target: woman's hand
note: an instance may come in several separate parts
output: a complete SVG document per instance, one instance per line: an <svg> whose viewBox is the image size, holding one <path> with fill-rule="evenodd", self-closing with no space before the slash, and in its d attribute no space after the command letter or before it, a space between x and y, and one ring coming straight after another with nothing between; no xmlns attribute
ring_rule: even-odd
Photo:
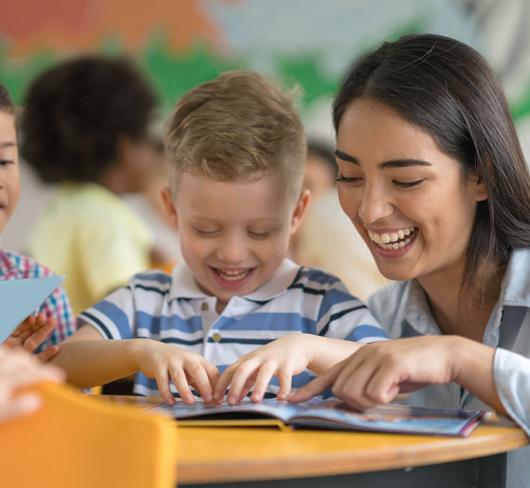
<svg viewBox="0 0 530 488"><path fill-rule="evenodd" d="M0 421L4 421L18 416L30 414L40 407L40 400L38 396L32 393L21 393L17 391L26 386L46 381L63 381L64 375L60 369L47 365L42 365L33 357L25 351L10 349L4 346L0 346Z"/></svg>
<svg viewBox="0 0 530 488"><path fill-rule="evenodd" d="M20 347L31 353L35 351L42 342L44 342L56 326L56 322L52 319L47 317L40 312L39 314L30 316L23 321L8 338L4 341L4 345L10 348L15 348ZM57 355L60 349L59 345L53 345L48 347L36 356L43 362L47 362Z"/></svg>
<svg viewBox="0 0 530 488"><path fill-rule="evenodd" d="M215 366L199 354L181 349L172 345L149 339L136 339L133 345L133 359L137 366L137 370L141 371L147 376L156 380L159 391L164 401L171 405L175 404L175 399L169 388L169 380L173 383L183 401L188 404L194 404L194 397L189 386L193 387L198 391L205 402L211 402L213 397L213 388L219 377L219 371Z"/></svg>
<svg viewBox="0 0 530 488"><path fill-rule="evenodd" d="M264 346L258 348L243 356L225 370L216 384L214 392L214 401L221 402L228 387L227 401L231 404L239 403L252 389L251 401L256 402L261 401L273 376L278 377L279 383L278 399L285 400L291 389L292 376L300 373L306 369L310 363L313 355L314 343L322 338L308 334L293 333L275 340Z"/></svg>
<svg viewBox="0 0 530 488"><path fill-rule="evenodd" d="M380 342L367 345L301 389L289 396L289 401L296 402L304 401L333 386L332 390L335 395L356 409L363 410L379 404L389 403L401 392L409 392L429 384L445 384L458 380L459 370L456 366L455 356L457 353L456 342L459 338L452 336L423 336L419 337Z"/></svg>

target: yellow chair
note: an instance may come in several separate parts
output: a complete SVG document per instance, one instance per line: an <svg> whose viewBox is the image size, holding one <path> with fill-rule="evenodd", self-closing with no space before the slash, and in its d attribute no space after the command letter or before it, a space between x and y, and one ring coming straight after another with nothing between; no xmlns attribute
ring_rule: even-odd
<svg viewBox="0 0 530 488"><path fill-rule="evenodd" d="M142 414L136 407L111 404L100 398L90 398L63 385L45 384L36 388L43 400L43 406L37 413L0 424L0 487L6 488L46 487L63 488L137 488L167 488L176 486L176 424L170 419L156 415Z"/></svg>

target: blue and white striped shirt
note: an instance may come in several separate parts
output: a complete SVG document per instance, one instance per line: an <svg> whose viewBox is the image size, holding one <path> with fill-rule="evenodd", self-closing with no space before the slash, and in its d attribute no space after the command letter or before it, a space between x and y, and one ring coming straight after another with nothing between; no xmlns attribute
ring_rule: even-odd
<svg viewBox="0 0 530 488"><path fill-rule="evenodd" d="M105 339L149 338L172 344L201 354L221 371L240 357L256 348L290 333L306 333L367 343L383 339L387 337L363 302L351 295L339 279L320 270L301 267L286 259L267 283L249 295L232 297L220 315L216 311L216 297L207 295L199 289L188 267L184 264L177 266L171 275L159 272L139 273L130 278L128 286L118 289L99 303L80 314L79 321L94 326ZM138 373L136 377L134 393L144 395L159 395L155 380ZM293 388L301 387L312 378L312 373L306 371L293 378ZM269 393L277 393L278 385L275 377L268 389Z"/></svg>

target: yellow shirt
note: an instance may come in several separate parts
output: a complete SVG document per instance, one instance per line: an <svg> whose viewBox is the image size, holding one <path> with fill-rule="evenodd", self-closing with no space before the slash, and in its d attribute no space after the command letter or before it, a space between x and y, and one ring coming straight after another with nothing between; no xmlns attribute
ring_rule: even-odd
<svg viewBox="0 0 530 488"><path fill-rule="evenodd" d="M69 183L59 187L46 210L32 232L27 246L30 254L39 261L45 263L56 273L66 275L65 287L75 313L78 313L101 299L109 292L125 283L130 276L149 267L149 251L152 243L150 233L138 216L117 196L101 186L89 183L77 184Z"/></svg>

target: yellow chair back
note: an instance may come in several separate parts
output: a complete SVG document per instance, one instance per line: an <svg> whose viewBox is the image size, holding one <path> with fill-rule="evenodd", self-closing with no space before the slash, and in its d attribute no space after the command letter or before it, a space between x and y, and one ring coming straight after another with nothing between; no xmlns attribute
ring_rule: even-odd
<svg viewBox="0 0 530 488"><path fill-rule="evenodd" d="M91 398L63 385L45 384L36 388L43 400L43 406L37 413L0 424L0 485L4 488L46 487L63 488L147 488L167 488L176 486L176 472L177 434L176 423L166 417L141 413L136 407L111 404L100 398Z"/></svg>

